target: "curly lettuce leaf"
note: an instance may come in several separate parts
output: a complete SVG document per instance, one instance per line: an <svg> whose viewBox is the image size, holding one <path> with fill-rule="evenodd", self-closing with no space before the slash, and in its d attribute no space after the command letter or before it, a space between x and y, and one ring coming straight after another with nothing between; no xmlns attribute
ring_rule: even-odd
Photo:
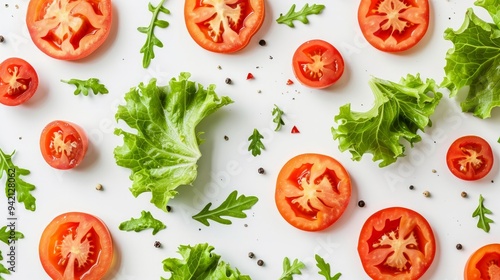
<svg viewBox="0 0 500 280"><path fill-rule="evenodd" d="M338 124L337 128L332 127L333 138L339 141L339 148L342 152L348 150L351 154L353 160L359 161L364 153L369 153L373 154L373 161L380 161L379 167L383 167L394 163L398 157L404 156L404 145L400 142L403 138L412 145L417 142L421 141L421 136L417 134L418 130L424 131L425 127L433 125L430 118L443 95L436 91L437 87L434 80L428 78L424 83L421 79L419 73L415 76L409 74L398 83L392 82L374 77L368 82L375 96L375 104L368 112L352 112L350 104L343 105L334 119Z"/></svg>
<svg viewBox="0 0 500 280"><path fill-rule="evenodd" d="M233 101L228 97L219 97L215 92L215 85L209 85L206 89L201 85L189 80L190 73L181 73L178 79L172 78L167 86L157 86L155 78L146 85L142 83L137 87L130 90L125 96L126 104L119 106L115 117L117 121L122 120L136 132L128 132L118 128L114 131L116 135L123 135L124 144L115 148L114 153L116 163L120 166L131 169L130 178L133 182L130 190L135 197L145 192L152 192L151 203L166 212L167 202L177 194L176 188L182 185L191 185L197 176L197 162L201 155L199 147L201 141L195 127L206 117Z"/></svg>

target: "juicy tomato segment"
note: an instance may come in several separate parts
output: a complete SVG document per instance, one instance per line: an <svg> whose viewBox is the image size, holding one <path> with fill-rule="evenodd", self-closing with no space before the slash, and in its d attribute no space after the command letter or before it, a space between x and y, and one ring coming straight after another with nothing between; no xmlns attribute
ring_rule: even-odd
<svg viewBox="0 0 500 280"><path fill-rule="evenodd" d="M39 246L39 253L40 259L45 270L52 279L101 279L106 273L112 264L113 254L113 246L111 236L105 224L99 219L89 214L77 212L71 212L60 215L50 222L42 234Z"/></svg>
<svg viewBox="0 0 500 280"><path fill-rule="evenodd" d="M349 202L351 194L351 183L349 175L342 165L337 161L329 156L317 154L301 154L289 160L283 167L278 176L275 197L275 201L278 209L283 218L294 227L304 230L311 231L316 231L324 229L333 224L343 213Z"/></svg>
<svg viewBox="0 0 500 280"><path fill-rule="evenodd" d="M68 169L76 167L83 159L86 153L88 146L88 139L82 128L75 124L68 122L58 120L50 123L43 129L40 141L40 147L44 158L48 164L57 169Z"/></svg>
<svg viewBox="0 0 500 280"><path fill-rule="evenodd" d="M394 52L407 50L417 44L425 34L428 28L429 22L429 5L428 0L362 0L358 10L358 21L363 34L369 43L378 49L389 52Z"/></svg>
<svg viewBox="0 0 500 280"><path fill-rule="evenodd" d="M465 266L464 275L464 280L493 280L500 279L500 244L492 243L494 244L488 244L480 248L471 254Z"/></svg>
<svg viewBox="0 0 500 280"><path fill-rule="evenodd" d="M358 243L358 252L365 271L372 279L403 279L408 280L419 279L430 266L434 258L436 247L434 235L430 226L423 216L412 210L399 207L393 207L380 210L369 217L363 226L360 235Z"/></svg>
<svg viewBox="0 0 500 280"><path fill-rule="evenodd" d="M264 19L264 9L265 5L263 0L186 0L184 13L186 25L191 36L200 46L210 51L224 53L228 53L235 52L245 47L249 42L251 38L260 28Z"/></svg>
<svg viewBox="0 0 500 280"><path fill-rule="evenodd" d="M30 34L35 44L40 49L46 54L55 58L70 60L83 58L97 49L105 40L109 34L112 21L112 9L111 0L33 0L29 3L27 15L27 23Z"/></svg>
<svg viewBox="0 0 500 280"><path fill-rule="evenodd" d="M491 147L487 141L480 137L472 135L464 136L457 139L450 145L446 157L448 167L453 174L460 179L469 180L477 180L486 176L490 171L494 162L494 156Z"/></svg>
<svg viewBox="0 0 500 280"><path fill-rule="evenodd" d="M26 61L20 58L13 57L7 59L0 64L0 103L11 106L22 104L33 96L37 89L38 85L38 76L34 68Z"/></svg>

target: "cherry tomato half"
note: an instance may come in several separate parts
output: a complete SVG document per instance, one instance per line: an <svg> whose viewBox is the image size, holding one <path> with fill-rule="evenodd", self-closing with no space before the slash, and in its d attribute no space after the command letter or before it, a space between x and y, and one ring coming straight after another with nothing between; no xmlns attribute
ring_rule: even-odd
<svg viewBox="0 0 500 280"><path fill-rule="evenodd" d="M369 217L362 227L358 242L358 251L364 270L372 279L379 280L417 280L425 273L432 263L436 252L436 244L433 232L431 227L425 218L418 213L412 210L400 207L393 207L380 210Z"/></svg>
<svg viewBox="0 0 500 280"><path fill-rule="evenodd" d="M347 171L337 160L325 155L312 153L298 155L286 162L279 173L276 184L275 201L279 212L286 221L293 226L299 229L309 231L317 231L322 230L330 226L340 218L349 203L351 195L351 181Z"/></svg>
<svg viewBox="0 0 500 280"><path fill-rule="evenodd" d="M332 85L340 79L344 71L344 61L339 51L329 43L325 41L316 39L308 41L299 46L295 52L292 61L294 74L299 81L304 85L314 88L325 88Z"/></svg>
<svg viewBox="0 0 500 280"><path fill-rule="evenodd" d="M43 129L40 140L40 148L44 159L49 165L57 169L70 169L79 165L83 159L88 148L88 139L83 129L79 126L73 123L59 120L50 123Z"/></svg>
<svg viewBox="0 0 500 280"><path fill-rule="evenodd" d="M26 61L20 58L13 57L5 60L0 64L0 103L10 106L20 105L30 99L36 91L38 87L38 75L34 68Z"/></svg>
<svg viewBox="0 0 500 280"><path fill-rule="evenodd" d="M457 177L464 180L477 180L486 176L492 168L494 161L493 153L491 147L486 140L480 137L472 135L464 136L457 139L453 142L449 148L446 156L446 160L449 170Z"/></svg>
<svg viewBox="0 0 500 280"><path fill-rule="evenodd" d="M41 236L39 246L39 257L42 265L47 274L53 279L58 280L68 279L89 280L102 279L111 266L113 259L113 242L109 231L105 224L98 218L90 214L79 212L70 212L59 215L52 220L44 230Z"/></svg>
<svg viewBox="0 0 500 280"><path fill-rule="evenodd" d="M54 58L65 60L75 60L83 58L89 55L104 43L110 32L112 21L112 7L111 0L82 0L78 1L66 0L30 0L28 6L26 18L27 26L31 37L35 45L44 53Z"/></svg>
<svg viewBox="0 0 500 280"><path fill-rule="evenodd" d="M428 0L361 0L358 11L358 22L362 32L367 41L373 46L381 51L392 52L397 52L406 50L417 44L423 37L427 31L429 24L429 4Z"/></svg>
<svg viewBox="0 0 500 280"><path fill-rule="evenodd" d="M240 50L247 46L251 38L260 28L264 20L265 10L265 5L264 0L185 0L184 12L185 22L189 33L196 43L206 50L219 53L232 53Z"/></svg>
<svg viewBox="0 0 500 280"><path fill-rule="evenodd" d="M469 258L465 266L464 276L464 280L486 280L499 279L500 275L500 244L489 244L480 248L473 253Z"/></svg>

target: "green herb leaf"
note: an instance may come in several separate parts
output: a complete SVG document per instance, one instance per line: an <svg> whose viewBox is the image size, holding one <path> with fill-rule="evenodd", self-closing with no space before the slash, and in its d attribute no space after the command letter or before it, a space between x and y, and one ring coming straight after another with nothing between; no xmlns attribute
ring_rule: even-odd
<svg viewBox="0 0 500 280"><path fill-rule="evenodd" d="M0 241L1 241L8 245L10 244L12 240L15 240L16 241L25 237L24 236L21 232L15 230L13 235L11 233L11 229L7 230L8 229L7 226L2 226L4 227L0 228ZM14 238L10 238L13 236Z"/></svg>
<svg viewBox="0 0 500 280"><path fill-rule="evenodd" d="M166 21L158 19L159 13L170 14L170 11L163 6L165 0L161 0L159 4L156 7L149 3L148 6L149 11L152 12L152 17L149 26L145 27L140 27L136 30L147 35L146 41L140 51L143 55L143 68L147 68L155 57L154 46L161 48L163 47L163 44L157 37L154 33L154 27L165 28L170 24Z"/></svg>
<svg viewBox="0 0 500 280"><path fill-rule="evenodd" d="M121 230L128 231L132 231L139 232L146 229L153 229L153 236L161 230L166 228L165 224L159 220L155 219L149 211L141 211L141 217L136 219L132 217L130 220L120 223L119 228Z"/></svg>
<svg viewBox="0 0 500 280"><path fill-rule="evenodd" d="M91 91L95 94L93 95L102 94L107 94L108 92L107 88L103 84L99 83L99 79L95 78L90 78L86 80L74 79L66 80L62 80L60 81L69 84L74 85L78 88L74 91L74 95L79 95L81 92L84 96L88 96L90 90Z"/></svg>
<svg viewBox="0 0 500 280"><path fill-rule="evenodd" d="M490 223L492 223L495 221L485 216L488 214L492 214L492 211L484 207L484 199L482 195L480 195L479 200L479 204L477 208L475 210L472 215L473 218L478 217L479 219L477 225L478 228L482 229L486 232L490 232Z"/></svg>
<svg viewBox="0 0 500 280"><path fill-rule="evenodd" d="M252 134L248 139L250 142L248 149L248 151L252 151L251 152L254 157L261 154L261 150L264 149L265 149L265 147L261 140L263 139L263 137L257 129L254 129Z"/></svg>
<svg viewBox="0 0 500 280"><path fill-rule="evenodd" d="M232 192L220 206L214 209L210 210L212 203L208 203L200 212L192 217L194 219L198 221L207 226L209 226L208 218L216 222L227 225L232 223L231 221L221 217L224 216L239 218L246 218L247 216L243 211L247 210L257 203L258 198L254 196L250 196L240 195L239 198L236 190Z"/></svg>
<svg viewBox="0 0 500 280"><path fill-rule="evenodd" d="M424 131L425 127L432 125L430 117L434 112L443 94L436 91L436 86L434 80L428 78L424 83L420 78L419 73L415 76L409 75L398 83L388 81L377 78L371 78L369 84L375 96L375 104L368 112L352 112L349 104L343 105L340 109L339 115L335 116L335 121L339 124L337 128L332 127L333 138L339 140L339 150L344 151L349 150L353 160L359 161L364 153L369 153L373 154L373 161L381 160L378 166L383 167L395 162L398 157L404 156L404 147L400 140L404 139L412 145L422 140L421 136L417 134L418 130Z"/></svg>
<svg viewBox="0 0 500 280"><path fill-rule="evenodd" d="M249 276L241 274L237 268L233 268L227 263L221 260L221 257L213 252L214 247L204 243L193 246L185 245L179 246L179 253L183 259L169 258L163 260L163 268L165 272L170 272L170 278L161 278L167 280L204 279L214 279L237 280L252 280Z"/></svg>
<svg viewBox="0 0 500 280"><path fill-rule="evenodd" d="M331 271L330 264L325 262L325 261L322 257L317 254L315 256L316 264L319 269L318 275L319 274L325 276L325 279L328 280L337 280L340 278L341 274L342 273L338 273L333 276L331 276Z"/></svg>
<svg viewBox="0 0 500 280"><path fill-rule="evenodd" d="M219 97L215 92L215 85L211 85L206 89L201 85L189 80L190 73L181 73L178 78L171 79L168 86L158 87L154 78L147 85L141 84L136 88L132 88L125 96L126 104L118 106L118 110L115 116L116 120L123 120L134 132L125 131L119 128L115 130L115 135L123 135L123 145L115 148L114 154L117 165L131 169L130 178L133 182L131 189L132 195L137 196L145 192L152 192L151 202L165 212L168 200L177 194L176 188L182 185L191 185L197 175L197 162L201 155L199 145L202 141L196 131L196 126L206 117L233 101L228 97Z"/></svg>
<svg viewBox="0 0 500 280"><path fill-rule="evenodd" d="M476 0L474 4L478 6L482 7L487 10L492 18L494 23L499 27L500 27L500 6L498 0Z"/></svg>
<svg viewBox="0 0 500 280"><path fill-rule="evenodd" d="M293 21L297 20L303 22L301 23L308 24L309 22L307 16L314 14L320 14L325 7L324 5L312 4L314 5L310 6L306 3L300 11L296 12L295 11L296 6L297 5L293 4L288 12L284 15L280 14L280 16L276 21L280 24L285 24L292 28L295 27L293 23Z"/></svg>
<svg viewBox="0 0 500 280"><path fill-rule="evenodd" d="M26 209L32 211L36 211L36 199L30 192L34 190L35 186L31 184L24 181L20 176L26 176L30 174L29 170L21 168L13 164L12 157L15 152L9 155L5 154L0 148L0 180L5 172L8 178L5 185L5 191L6 197L12 197L12 185L14 185L15 191L14 197L16 195L18 203L23 203ZM14 182L9 182L9 178L13 178Z"/></svg>
<svg viewBox="0 0 500 280"><path fill-rule="evenodd" d="M283 261L283 272L279 279L280 280L293 280L293 275L301 275L301 271L304 267L305 269L305 264L301 262L297 259L295 259L291 265L289 258L285 257Z"/></svg>
<svg viewBox="0 0 500 280"><path fill-rule="evenodd" d="M273 117L274 115L273 122L277 124L275 131L277 131L281 129L283 125L285 125L284 121L283 121L282 117L284 113L277 105L274 105L272 112Z"/></svg>
<svg viewBox="0 0 500 280"><path fill-rule="evenodd" d="M0 263L0 280L4 280L6 279L2 277L1 274L6 274L10 275L11 273L4 265ZM0 251L0 260L3 260L2 254Z"/></svg>

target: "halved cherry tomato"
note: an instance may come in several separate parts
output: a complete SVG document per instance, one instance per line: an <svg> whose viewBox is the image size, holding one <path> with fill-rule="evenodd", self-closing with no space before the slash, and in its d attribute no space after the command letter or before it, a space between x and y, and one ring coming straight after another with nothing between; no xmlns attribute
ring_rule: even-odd
<svg viewBox="0 0 500 280"><path fill-rule="evenodd" d="M88 148L88 139L83 129L79 126L73 123L59 120L50 123L43 129L40 140L40 148L45 161L51 166L58 169L70 169L79 165L83 159Z"/></svg>
<svg viewBox="0 0 500 280"><path fill-rule="evenodd" d="M47 274L53 279L62 280L89 280L102 279L111 266L113 261L113 244L110 232L102 220L90 214L79 212L70 212L59 215L50 222L41 235L39 246L39 257L42 265Z"/></svg>
<svg viewBox="0 0 500 280"><path fill-rule="evenodd" d="M112 7L111 0L81 0L77 1L69 0L30 0L28 6L26 20L28 29L31 37L36 46L43 52L48 55L55 58L65 60L76 60L87 56L93 52L104 43L110 32L112 21Z"/></svg>
<svg viewBox="0 0 500 280"><path fill-rule="evenodd" d="M412 210L400 207L393 207L380 210L369 217L362 227L358 242L358 252L364 269L371 279L380 280L417 280L425 273L432 263L436 252L436 244L433 232L431 227L425 218L418 213Z"/></svg>
<svg viewBox="0 0 500 280"><path fill-rule="evenodd" d="M189 33L196 43L206 50L219 53L232 53L240 50L247 46L251 38L260 28L263 22L265 13L265 4L263 0L185 0L184 12L185 22Z"/></svg>
<svg viewBox="0 0 500 280"><path fill-rule="evenodd" d="M304 85L314 88L325 88L332 85L340 79L344 71L344 61L339 51L328 42L321 40L311 40L300 45L294 54L292 60L294 73L298 80Z"/></svg>
<svg viewBox="0 0 500 280"><path fill-rule="evenodd" d="M454 141L449 148L446 156L446 160L449 170L457 177L464 180L477 180L486 176L492 168L494 161L493 153L491 147L486 140L480 137L472 135L468 135L459 138Z"/></svg>
<svg viewBox="0 0 500 280"><path fill-rule="evenodd" d="M428 0L361 0L358 11L358 22L362 32L367 41L373 46L381 51L392 52L397 52L406 50L417 44L424 37L429 25L429 5Z"/></svg>
<svg viewBox="0 0 500 280"><path fill-rule="evenodd" d="M36 91L38 87L38 76L36 70L26 61L20 58L13 57L5 60L0 64L0 103L10 106L20 105L30 99Z"/></svg>
<svg viewBox="0 0 500 280"><path fill-rule="evenodd" d="M500 279L500 244L494 244L489 244L482 247L475 251L469 258L465 266L464 275L464 280L489 280Z"/></svg>
<svg viewBox="0 0 500 280"><path fill-rule="evenodd" d="M275 201L278 209L283 218L293 226L299 229L309 231L317 231L322 230L330 226L339 219L344 212L349 203L351 195L351 181L348 173L340 162L331 157L325 155L309 153L296 156L291 159L284 165L279 173L276 184Z"/></svg>

